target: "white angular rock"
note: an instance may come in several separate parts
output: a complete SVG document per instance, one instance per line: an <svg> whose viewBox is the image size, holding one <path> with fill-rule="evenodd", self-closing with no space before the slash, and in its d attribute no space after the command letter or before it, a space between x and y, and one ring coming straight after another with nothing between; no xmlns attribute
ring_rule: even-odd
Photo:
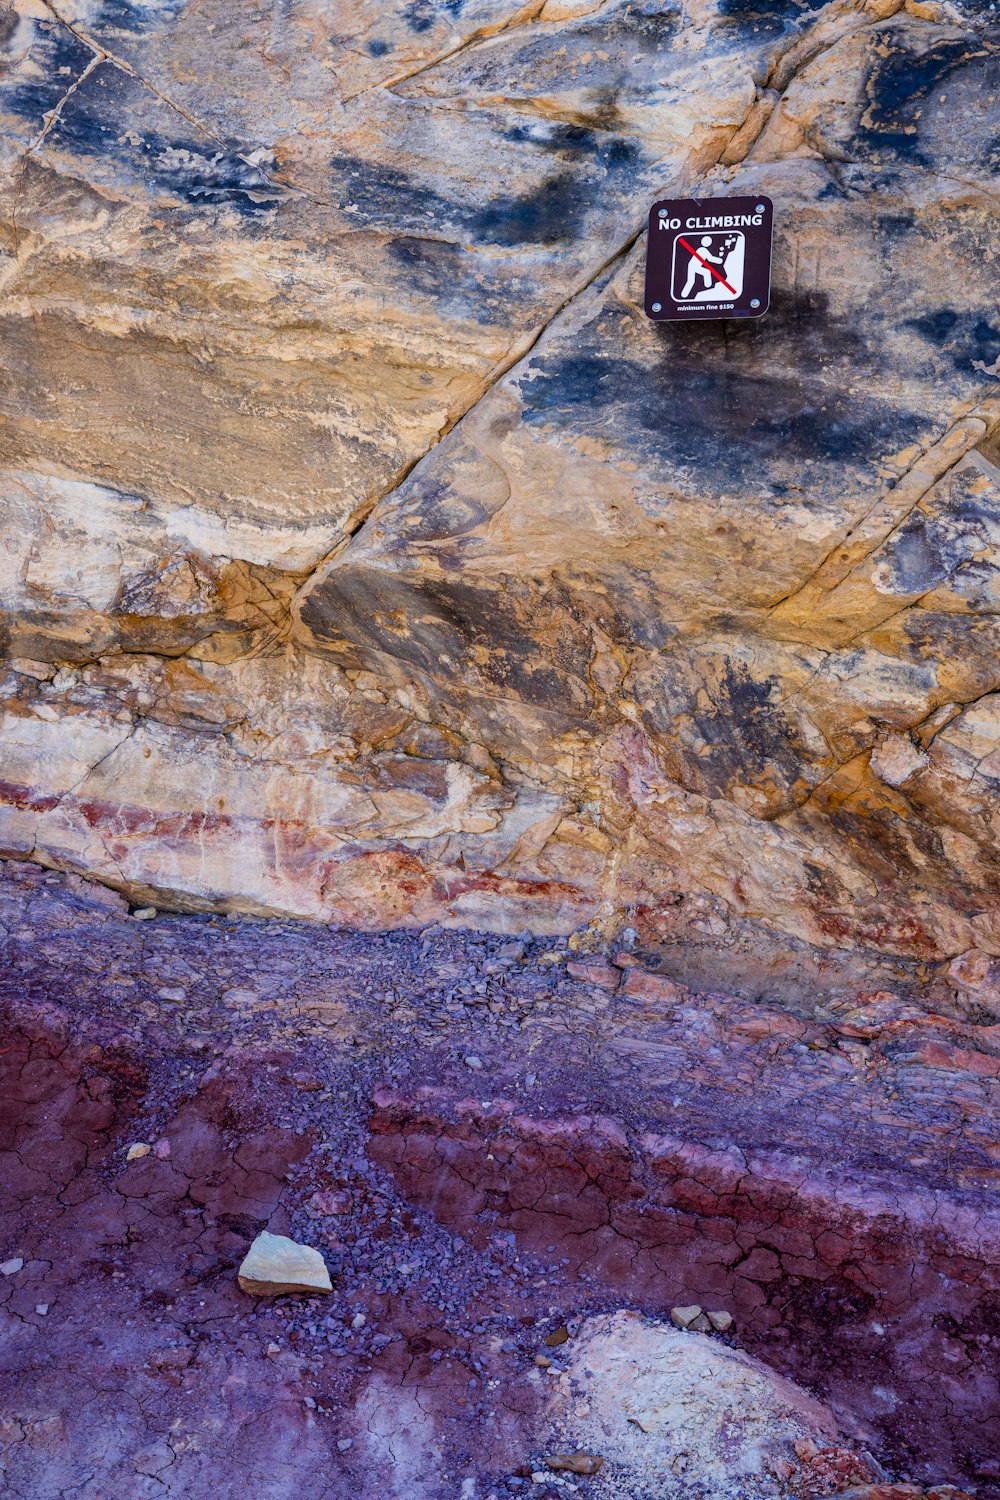
<svg viewBox="0 0 1000 1500"><path fill-rule="evenodd" d="M239 1269L238 1277L241 1290L256 1295L268 1296L289 1293L332 1292L332 1285L327 1267L319 1251L299 1244L287 1237L262 1231L253 1242Z"/></svg>

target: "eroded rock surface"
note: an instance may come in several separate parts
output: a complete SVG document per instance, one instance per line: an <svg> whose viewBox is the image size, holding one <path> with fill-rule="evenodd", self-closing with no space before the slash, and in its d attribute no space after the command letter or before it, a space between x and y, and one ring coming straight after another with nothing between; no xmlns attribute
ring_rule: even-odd
<svg viewBox="0 0 1000 1500"><path fill-rule="evenodd" d="M140 903L298 915L379 927L436 920L534 932L632 928L668 944L678 896L708 903L715 922L760 924L812 947L874 949L919 962L988 964L1000 951L996 866L998 425L995 268L997 34L990 6L709 1L678 10L651 0L430 0L381 6L347 0L249 13L224 0L153 7L88 0L15 0L3 23L3 483L1 849L98 878ZM770 193L777 206L772 312L755 326L651 326L640 312L644 212L655 194Z"/></svg>
<svg viewBox="0 0 1000 1500"><path fill-rule="evenodd" d="M912 1005L909 989L818 999L814 1010L689 991L640 965L613 991L569 975L566 950L471 933L365 935L288 923L172 916L136 923L115 894L28 865L5 865L0 883L0 1175L0 1264L19 1268L0 1278L0 1473L11 1500L147 1500L254 1489L326 1500L507 1500L566 1497L560 1477L615 1500L649 1500L650 1476L635 1465L676 1430L690 1460L657 1495L814 1500L868 1483L867 1500L916 1500L931 1486L975 1487L978 1500L997 1500L1000 1261L996 1142L1000 1057L995 1028ZM317 1248L331 1272L332 1294L251 1299L237 1286L238 1267L261 1230ZM726 1333L665 1333L692 1353L667 1371L651 1355L672 1307L696 1304L734 1316ZM548 1471L547 1458L579 1451L605 1460L593 1477ZM656 1431L620 1432L623 1395ZM696 1412L708 1399L718 1443ZM600 1374L588 1406L586 1368Z"/></svg>

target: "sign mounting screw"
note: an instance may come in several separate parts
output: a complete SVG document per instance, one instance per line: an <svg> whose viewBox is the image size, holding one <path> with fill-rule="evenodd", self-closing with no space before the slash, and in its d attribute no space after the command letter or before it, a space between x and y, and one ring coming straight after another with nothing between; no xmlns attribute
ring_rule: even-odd
<svg viewBox="0 0 1000 1500"><path fill-rule="evenodd" d="M760 306L760 299L756 298L752 298L749 305L753 308L756 308Z"/></svg>
<svg viewBox="0 0 1000 1500"><path fill-rule="evenodd" d="M765 205L761 204L757 204L755 209L755 213L762 214L765 212Z"/></svg>
<svg viewBox="0 0 1000 1500"><path fill-rule="evenodd" d="M655 313L662 311L662 303L656 302L652 304L651 310Z"/></svg>

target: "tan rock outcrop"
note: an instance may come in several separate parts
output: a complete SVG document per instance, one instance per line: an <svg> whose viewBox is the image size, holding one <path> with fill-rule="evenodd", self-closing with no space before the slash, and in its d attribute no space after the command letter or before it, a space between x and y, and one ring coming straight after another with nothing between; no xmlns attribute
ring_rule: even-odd
<svg viewBox="0 0 1000 1500"><path fill-rule="evenodd" d="M383 7L347 0L250 17L226 0L156 12L92 0L17 0L4 27L3 374L0 851L88 874L156 906L274 912L378 926L440 920L552 932L637 926L654 942L679 891L809 944L868 946L919 959L1000 953L996 549L1000 534L993 142L983 101L997 92L997 33L988 15L889 3L753 10L729 0L689 7L493 0ZM641 312L644 212L657 193L767 192L777 205L772 310L760 324L650 325Z"/></svg>

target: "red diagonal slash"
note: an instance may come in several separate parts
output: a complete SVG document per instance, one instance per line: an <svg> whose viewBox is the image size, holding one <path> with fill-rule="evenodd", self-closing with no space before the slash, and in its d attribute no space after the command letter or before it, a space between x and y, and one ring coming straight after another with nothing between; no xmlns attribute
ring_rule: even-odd
<svg viewBox="0 0 1000 1500"><path fill-rule="evenodd" d="M718 280L734 295L736 295L736 289L729 284L722 275L721 275L689 245L683 237L679 237L679 243L691 254Z"/></svg>

